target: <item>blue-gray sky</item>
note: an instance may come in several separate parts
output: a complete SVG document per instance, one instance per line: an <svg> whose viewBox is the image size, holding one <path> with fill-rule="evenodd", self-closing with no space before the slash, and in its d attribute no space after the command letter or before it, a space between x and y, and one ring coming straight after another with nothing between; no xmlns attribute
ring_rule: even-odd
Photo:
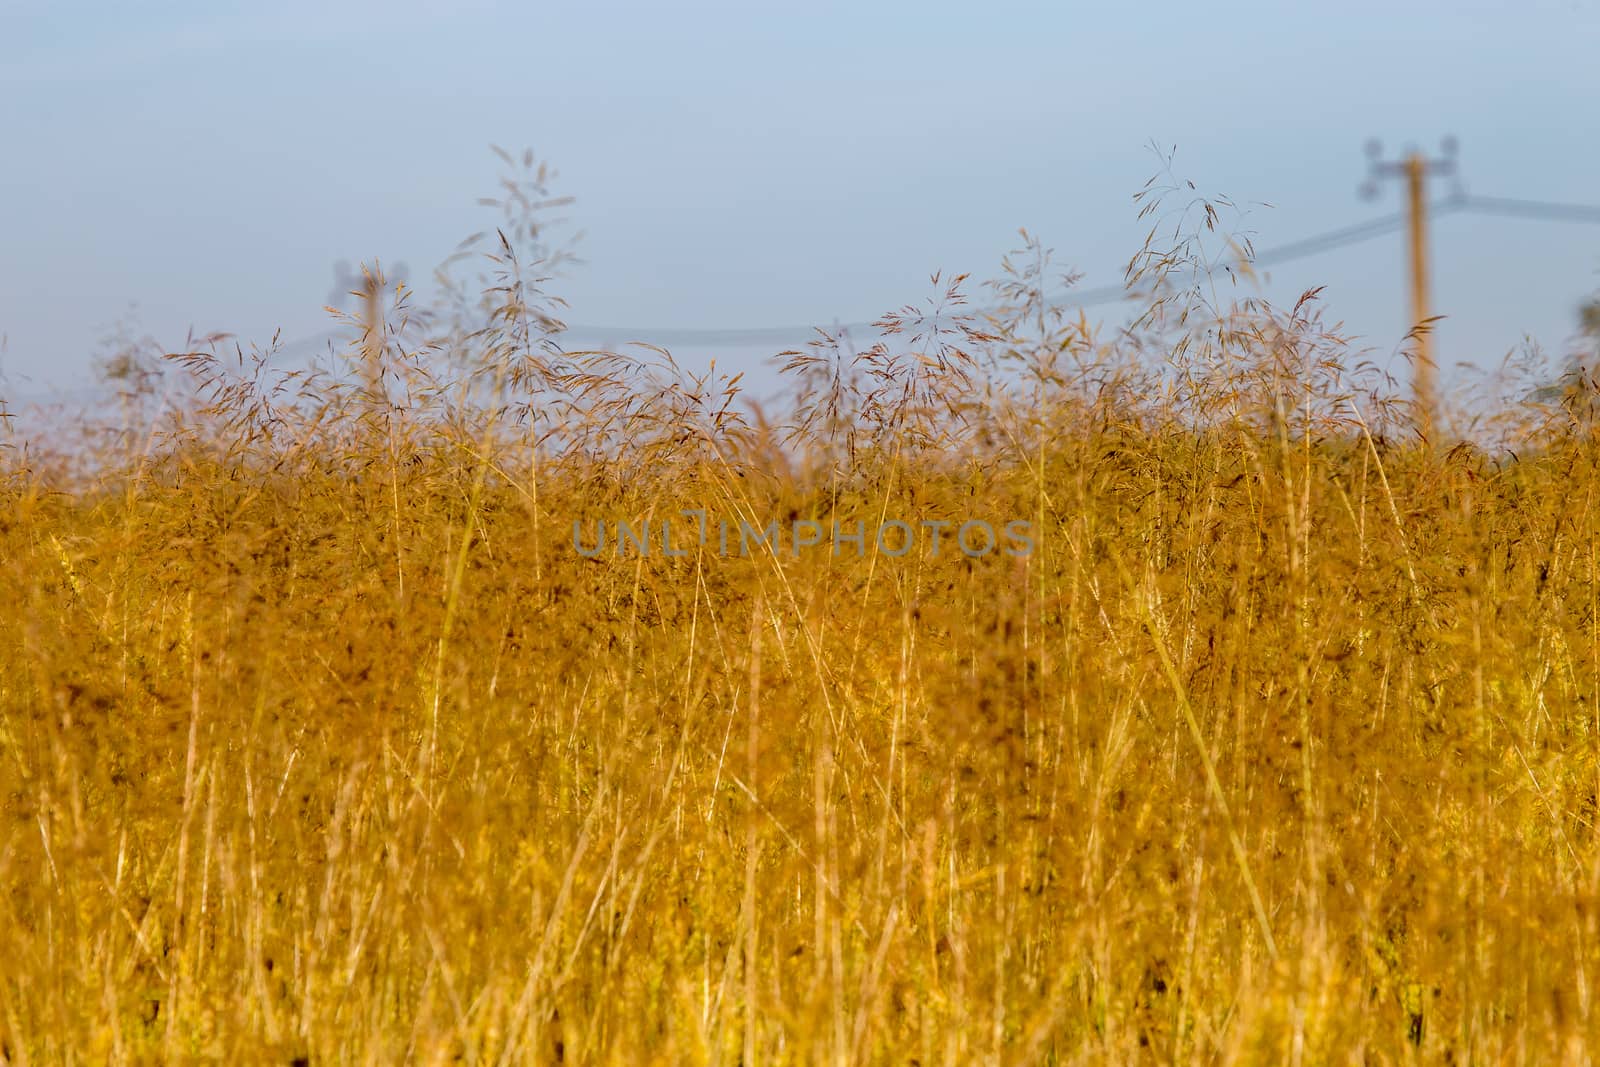
<svg viewBox="0 0 1600 1067"><path fill-rule="evenodd" d="M1374 204L1357 199L1367 137L1381 137L1391 153L1454 133L1470 193L1600 203L1600 5L1592 0L1456 0L1452 2L974 3L501 3L485 0L249 4L182 2L145 5L0 0L0 369L14 394L84 381L100 334L136 303L140 328L175 346L190 326L264 340L277 327L290 339L323 331L333 262L381 256L423 274L489 218L474 198L492 191L499 165L486 146L529 147L556 166L586 234L583 265L562 286L572 322L677 327L751 327L862 320L924 295L933 269L992 277L1020 225L1035 231L1092 285L1112 283L1144 234L1129 198L1158 166L1147 144L1175 145L1177 172L1241 202L1268 201L1248 219L1263 248L1400 208L1397 185ZM1600 284L1600 227L1460 215L1437 222L1433 241L1440 359L1494 364L1529 333L1559 352L1573 334L1576 305ZM1405 334L1404 249L1398 234L1281 267L1267 293L1285 301L1306 286L1324 284L1329 313L1384 353Z"/></svg>

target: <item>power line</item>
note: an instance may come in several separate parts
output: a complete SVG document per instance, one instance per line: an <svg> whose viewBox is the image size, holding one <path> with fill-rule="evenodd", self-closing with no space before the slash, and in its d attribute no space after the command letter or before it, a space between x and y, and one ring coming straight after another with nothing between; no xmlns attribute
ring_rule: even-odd
<svg viewBox="0 0 1600 1067"><path fill-rule="evenodd" d="M1600 223L1600 206L1581 205L1498 197L1464 196L1459 198L1461 208L1474 213L1515 217L1546 219L1558 221L1574 221Z"/></svg>
<svg viewBox="0 0 1600 1067"><path fill-rule="evenodd" d="M644 340L665 346L750 346L803 343L818 336L818 327L810 325L738 328L652 327L612 326L570 323L561 336L567 341L580 341L601 346ZM1265 267L1298 259L1393 232L1404 224L1404 215L1396 213L1257 252L1250 260L1252 265ZM1142 295L1125 284L1110 284L1084 289L1066 289L1051 299L1052 304L1076 308L1103 306ZM348 337L346 331L330 330L283 343L277 350L281 356L307 351ZM831 330L851 334L873 334L877 328L870 322L833 323ZM973 313L979 315L996 309L975 309ZM1439 210L1450 210L1450 206L1442 203Z"/></svg>
<svg viewBox="0 0 1600 1067"><path fill-rule="evenodd" d="M1310 256L1398 231L1406 224L1406 215L1401 211L1372 220L1300 240L1265 251L1255 256L1251 262L1255 266L1269 266ZM1436 215L1456 210L1454 202L1448 198L1437 203L1431 209Z"/></svg>
<svg viewBox="0 0 1600 1067"><path fill-rule="evenodd" d="M1330 231L1250 254L1245 265L1252 268L1267 267L1289 262L1365 241L1397 231L1406 224L1405 213L1394 213L1361 223ZM1130 291L1125 286L1105 286L1093 291L1065 290L1052 302L1060 305L1089 307L1143 294ZM1446 214L1459 208L1453 199L1440 200L1433 210ZM1186 271L1182 276L1187 280L1194 280L1200 272ZM1232 269L1226 264L1217 264L1223 269Z"/></svg>
<svg viewBox="0 0 1600 1067"><path fill-rule="evenodd" d="M602 338L608 341L650 339L656 343L723 345L795 342L816 337L816 327L781 327L740 329L630 328L571 325L564 336ZM1326 232L1256 253L1250 260L1251 265L1264 267L1287 262L1387 234L1401 228L1405 222L1404 213L1395 213L1366 222ZM1053 304L1072 307L1095 307L1130 299L1141 294L1124 284L1111 284L1088 289L1067 289L1051 300ZM833 327L850 332L869 332L875 327L870 323L852 323ZM1454 210L1450 201L1442 201L1438 211Z"/></svg>
<svg viewBox="0 0 1600 1067"><path fill-rule="evenodd" d="M815 337L815 327L720 328L636 328L572 325L566 335L611 341L648 338L660 344L730 345L791 342ZM1252 267L1272 267L1397 232L1407 224L1407 213L1398 212L1255 252L1248 261ZM1477 211L1600 221L1600 208L1529 201L1455 195L1438 200L1429 210L1437 216L1463 211ZM1051 301L1070 308L1102 306L1142 295L1121 283L1086 289L1066 289ZM862 322L833 327L851 332L869 332L873 324Z"/></svg>
<svg viewBox="0 0 1600 1067"><path fill-rule="evenodd" d="M634 327L571 324L562 335L564 341L589 343L599 347L640 340L663 345L722 347L801 344L818 336L816 326L793 326L736 328ZM1287 263L1396 232L1406 226L1406 213L1398 212L1258 251L1250 258L1249 265L1261 268ZM1437 201L1428 208L1436 216L1462 212L1501 216L1600 223L1600 207L1521 199L1454 194ZM1053 305L1075 308L1104 306L1143 295L1121 283L1082 289L1065 289L1051 299ZM350 340L349 331L334 329L285 342L277 348L278 355L290 355L321 348L333 342ZM871 322L834 323L831 330L871 336L876 330ZM974 309L980 315L990 309Z"/></svg>

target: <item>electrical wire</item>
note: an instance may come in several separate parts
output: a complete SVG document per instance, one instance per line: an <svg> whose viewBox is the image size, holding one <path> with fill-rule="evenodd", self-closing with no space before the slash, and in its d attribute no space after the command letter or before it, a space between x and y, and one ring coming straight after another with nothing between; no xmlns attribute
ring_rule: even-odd
<svg viewBox="0 0 1600 1067"><path fill-rule="evenodd" d="M754 345L762 343L793 343L817 336L815 327L790 327L739 329L626 328L573 325L568 328L566 336L612 343L620 341L648 339L661 345ZM1404 226L1407 217L1402 213L1394 213L1374 220L1330 231L1256 253L1250 260L1252 266L1265 267L1313 255L1396 231ZM1081 290L1067 289L1051 299L1051 304L1077 308L1100 306L1134 298L1141 294L1124 283ZM871 323L852 323L832 328L850 333L869 333L873 328ZM1436 214L1454 210L1454 202L1446 199L1434 207Z"/></svg>
<svg viewBox="0 0 1600 1067"><path fill-rule="evenodd" d="M1570 221L1600 223L1600 206L1581 205L1498 197L1465 196L1458 199L1462 208L1472 213L1513 217L1546 219L1556 221Z"/></svg>
<svg viewBox="0 0 1600 1067"><path fill-rule="evenodd" d="M802 344L819 336L817 326L794 326L730 328L636 327L569 323L561 338L570 347L592 346L600 348L642 341L667 347L678 346L728 347ZM1395 213L1257 252L1249 261L1253 266L1264 267L1288 262L1387 234L1404 227L1405 214ZM1051 298L1052 305L1075 308L1096 307L1133 299L1143 294L1125 284L1112 284L1085 289L1066 289ZM349 337L347 332L332 330L286 342L276 350L281 357L306 352ZM876 333L872 322L836 323L829 327L830 333L866 336ZM1456 203L1447 199L1434 206L1435 213L1452 211ZM997 309L975 309L970 313L980 317Z"/></svg>
<svg viewBox="0 0 1600 1067"><path fill-rule="evenodd" d="M568 348L614 346L632 342L646 342L667 347L749 347L802 344L819 336L818 326L727 328L631 327L573 324L561 336ZM1458 212L1518 218L1600 223L1600 206L1499 197L1471 196L1459 193L1430 204L1430 213L1436 217ZM1247 261L1252 268L1271 267L1376 238L1405 228L1406 215L1398 212L1255 252ZM1050 304L1061 307L1088 309L1146 295L1122 283L1085 289L1066 289L1051 297ZM280 358L305 353L351 338L350 331L328 330L280 344L274 351ZM868 336L876 332L872 322L834 323L829 332ZM995 309L973 309L970 313L979 318Z"/></svg>

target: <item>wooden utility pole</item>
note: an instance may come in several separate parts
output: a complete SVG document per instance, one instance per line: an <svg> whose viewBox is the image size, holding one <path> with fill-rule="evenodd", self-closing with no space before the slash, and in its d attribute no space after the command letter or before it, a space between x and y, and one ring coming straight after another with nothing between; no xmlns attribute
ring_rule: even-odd
<svg viewBox="0 0 1600 1067"><path fill-rule="evenodd" d="M363 372L369 398L374 401L386 401L382 376L386 326L383 314L383 301L389 281L376 263L370 268L363 265L359 276L352 274L348 264L342 261L334 267L335 279L334 288L330 295L330 303L336 307L344 303L346 296L354 295L361 299L360 323L363 331L361 345ZM402 283L406 274L405 264L399 264L394 280Z"/></svg>
<svg viewBox="0 0 1600 1067"><path fill-rule="evenodd" d="M383 386L382 370L385 324L382 313L382 304L385 286L380 270L376 267L370 270L364 269L364 283L360 291L363 299L363 326L364 330L363 363L369 399L375 401L380 397Z"/></svg>
<svg viewBox="0 0 1600 1067"><path fill-rule="evenodd" d="M1447 137L1442 145L1443 157L1430 160L1414 149L1400 162L1386 162L1381 159L1381 145L1376 141L1369 142L1367 148L1371 169L1369 177L1362 190L1364 197L1373 198L1378 194L1378 179L1401 176L1407 183L1410 279L1412 320L1416 344L1413 386L1413 398L1418 434L1426 441L1432 441L1437 404L1437 369L1429 319L1427 233L1425 183L1429 175L1452 176L1456 173L1456 141Z"/></svg>

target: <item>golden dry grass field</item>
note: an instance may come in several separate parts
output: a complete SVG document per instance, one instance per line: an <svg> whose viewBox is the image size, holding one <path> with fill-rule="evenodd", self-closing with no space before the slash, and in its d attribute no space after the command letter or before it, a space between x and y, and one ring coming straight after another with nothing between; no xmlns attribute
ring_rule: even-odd
<svg viewBox="0 0 1600 1067"><path fill-rule="evenodd" d="M0 464L0 1058L9 1063L1101 1064L1589 1063L1600 977L1600 562L1595 545L1600 449L1572 408L1508 413L1516 450L1415 441L1378 381L1310 309L1208 303L1187 289L1111 338L1045 309L1038 270L1012 263L1000 316L957 324L905 311L860 353L823 342L789 359L790 410L762 418L721 371L690 375L665 359L560 353L509 237L495 252L494 320L444 354L407 348L397 326L367 384L279 375L220 345L169 362L197 403L141 422L138 389L110 432L66 449L11 448ZM682 554L592 551L597 522L665 520ZM1027 523L1032 551L953 551L950 531L971 522ZM862 546L791 546L798 521L868 531ZM720 521L780 528L776 549L718 544ZM700 545L683 510L705 511L713 532Z"/></svg>

